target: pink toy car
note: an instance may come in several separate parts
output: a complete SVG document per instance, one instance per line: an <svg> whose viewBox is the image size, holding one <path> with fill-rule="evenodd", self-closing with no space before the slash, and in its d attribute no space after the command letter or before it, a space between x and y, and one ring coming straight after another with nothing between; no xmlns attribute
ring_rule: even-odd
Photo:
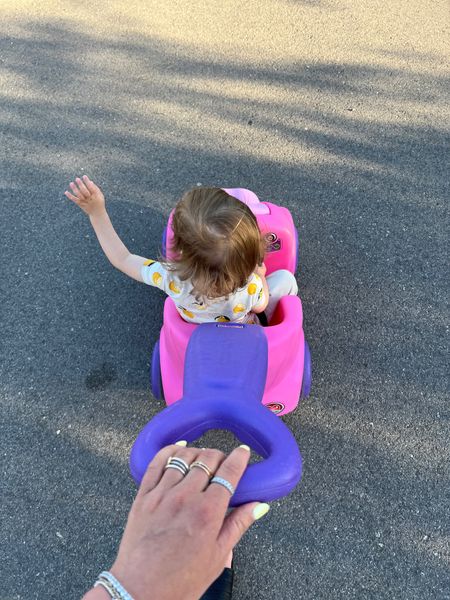
<svg viewBox="0 0 450 600"><path fill-rule="evenodd" d="M295 409L300 397L308 396L311 385L311 358L308 344L305 338L302 325L303 317L301 299L296 296L287 296L281 299L271 320L263 330L267 338L268 346L268 361L266 382L262 403L273 412L279 415L286 414ZM153 350L151 373L152 391L155 397L165 399L168 406L183 397L184 366L186 350L191 334L198 326L184 321L178 313L172 300L168 297L165 302L163 321L160 337ZM268 274L279 269L286 269L294 273L297 265L298 251L298 241L297 232L290 213L287 209L268 202L260 202L255 193L241 188L225 189L226 192L248 205L256 216L261 231L269 244L265 260ZM171 227L172 213L163 235L163 254L170 258L170 251L173 234ZM217 328L217 344L220 344L221 329Z"/></svg>

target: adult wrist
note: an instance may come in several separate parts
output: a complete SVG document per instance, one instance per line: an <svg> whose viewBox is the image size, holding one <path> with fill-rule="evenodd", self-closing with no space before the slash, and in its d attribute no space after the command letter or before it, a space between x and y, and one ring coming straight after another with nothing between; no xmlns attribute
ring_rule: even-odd
<svg viewBox="0 0 450 600"><path fill-rule="evenodd" d="M130 569L126 567L123 568L115 562L109 570L109 573L116 578L134 600L145 600L146 596L145 589L142 582L139 577L136 579L135 573L130 573Z"/></svg>
<svg viewBox="0 0 450 600"><path fill-rule="evenodd" d="M111 600L110 594L104 589L100 587L93 587L83 596L82 600Z"/></svg>
<svg viewBox="0 0 450 600"><path fill-rule="evenodd" d="M118 579L109 571L102 571L98 577L94 585L94 590L101 589L108 595L104 597L110 600L138 600L129 593Z"/></svg>

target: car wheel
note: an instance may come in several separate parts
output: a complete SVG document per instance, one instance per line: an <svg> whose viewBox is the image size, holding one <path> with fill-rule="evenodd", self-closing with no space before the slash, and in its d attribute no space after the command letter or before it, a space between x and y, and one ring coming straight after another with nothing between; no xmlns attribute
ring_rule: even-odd
<svg viewBox="0 0 450 600"><path fill-rule="evenodd" d="M301 397L307 397L310 393L312 379L311 356L309 347L308 343L305 338L304 347L304 364L302 384Z"/></svg>
<svg viewBox="0 0 450 600"><path fill-rule="evenodd" d="M164 399L162 380L160 361L160 353L159 340L155 344L152 355L151 372L151 388L152 392L156 399Z"/></svg>

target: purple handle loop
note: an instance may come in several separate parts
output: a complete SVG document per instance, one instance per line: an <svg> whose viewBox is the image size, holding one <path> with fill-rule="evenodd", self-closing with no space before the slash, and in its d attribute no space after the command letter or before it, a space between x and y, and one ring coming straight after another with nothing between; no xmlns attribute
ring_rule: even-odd
<svg viewBox="0 0 450 600"><path fill-rule="evenodd" d="M192 334L186 354L183 398L165 409L151 420L140 433L131 451L130 462L131 473L136 482L140 483L148 464L159 450L166 445L182 439L192 442L210 429L225 429L231 431L242 442L247 444L263 457L262 461L248 466L230 502L233 507L249 501L271 501L288 494L300 480L302 467L301 456L294 437L282 421L261 404L267 370L267 341L263 328L255 325L219 324L210 323L199 326Z"/></svg>

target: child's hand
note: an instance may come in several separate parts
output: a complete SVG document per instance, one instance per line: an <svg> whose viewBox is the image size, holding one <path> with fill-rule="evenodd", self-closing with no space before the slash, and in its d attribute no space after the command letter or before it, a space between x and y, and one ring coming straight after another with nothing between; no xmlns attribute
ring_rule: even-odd
<svg viewBox="0 0 450 600"><path fill-rule="evenodd" d="M100 213L105 210L105 198L100 188L85 175L84 175L82 179L78 178L75 179L75 183L71 181L70 186L72 193L68 191L64 192L65 196L79 206L84 212L90 216Z"/></svg>

